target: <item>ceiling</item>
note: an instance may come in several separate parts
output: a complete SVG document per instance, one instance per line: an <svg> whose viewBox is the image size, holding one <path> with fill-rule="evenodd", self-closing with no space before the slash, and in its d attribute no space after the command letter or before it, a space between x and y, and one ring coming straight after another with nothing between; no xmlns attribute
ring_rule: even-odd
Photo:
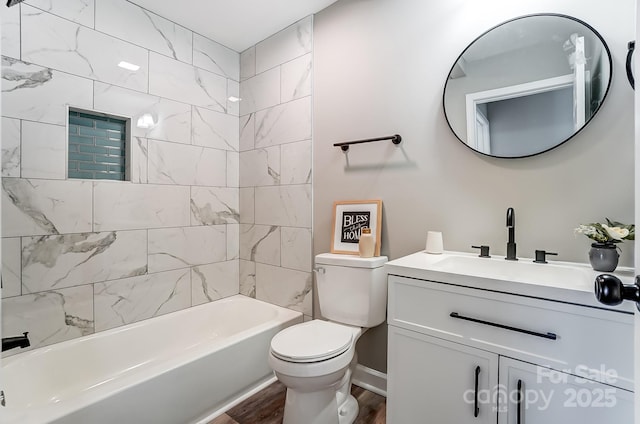
<svg viewBox="0 0 640 424"><path fill-rule="evenodd" d="M325 8L338 0L157 0L129 0L132 2L234 50L240 52L306 16L313 14Z"/></svg>

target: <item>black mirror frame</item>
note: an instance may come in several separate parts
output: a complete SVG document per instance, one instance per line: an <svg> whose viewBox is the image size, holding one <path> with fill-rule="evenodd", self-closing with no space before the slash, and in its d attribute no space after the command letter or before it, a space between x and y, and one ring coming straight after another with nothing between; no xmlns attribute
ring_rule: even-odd
<svg viewBox="0 0 640 424"><path fill-rule="evenodd" d="M467 46L460 54L454 62L447 75L443 89L442 102L443 111L447 124L454 135L461 143L474 152L483 156L502 159L517 159L526 158L542 154L552 150L564 144L573 138L583 130L592 120L597 115L608 95L614 75L613 61L609 47L600 33L587 23L577 18L567 15L555 13L538 13L520 16L503 22L492 27L481 34L472 41ZM490 32L502 26L515 21L536 16L542 16L559 17L569 19L579 23L591 30L596 37L600 40L607 54L610 71L610 77L601 102L586 122L568 138L547 149L531 154L519 156L500 156L483 153L473 148L458 136L452 126L446 111L445 102L446 89L449 81L449 77L456 65L468 49L477 41Z"/></svg>

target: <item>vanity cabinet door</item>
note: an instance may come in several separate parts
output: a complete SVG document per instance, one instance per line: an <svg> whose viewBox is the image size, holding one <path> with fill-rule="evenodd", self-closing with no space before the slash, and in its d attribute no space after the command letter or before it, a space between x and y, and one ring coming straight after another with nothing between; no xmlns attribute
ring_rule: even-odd
<svg viewBox="0 0 640 424"><path fill-rule="evenodd" d="M569 423L592 424L633 424L633 393L623 389L582 378L590 376L579 369L574 371L582 377L557 371L501 356L499 370L500 379L499 408L499 424L565 424ZM615 384L615 377L613 373L608 378L609 383Z"/></svg>
<svg viewBox="0 0 640 424"><path fill-rule="evenodd" d="M389 325L387 423L394 424L490 423L495 424L497 404L486 397L497 384L498 355L488 352Z"/></svg>

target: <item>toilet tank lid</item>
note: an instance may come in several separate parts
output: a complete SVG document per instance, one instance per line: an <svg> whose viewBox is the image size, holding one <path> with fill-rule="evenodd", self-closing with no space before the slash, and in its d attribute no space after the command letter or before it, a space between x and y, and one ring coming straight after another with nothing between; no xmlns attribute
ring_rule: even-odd
<svg viewBox="0 0 640 424"><path fill-rule="evenodd" d="M317 254L315 260L316 265L331 265L362 268L375 268L382 267L389 259L385 256L380 256L368 258L362 258L357 255L335 254L329 253Z"/></svg>

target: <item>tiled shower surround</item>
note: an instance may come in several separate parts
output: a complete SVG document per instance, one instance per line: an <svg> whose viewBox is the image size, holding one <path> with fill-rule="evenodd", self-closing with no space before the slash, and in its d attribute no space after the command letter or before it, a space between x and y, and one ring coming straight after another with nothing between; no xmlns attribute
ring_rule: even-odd
<svg viewBox="0 0 640 424"><path fill-rule="evenodd" d="M312 130L311 97L312 20L310 16L241 53L240 116L240 192L240 292L266 301L301 311L310 318L312 306L312 237L311 178L312 156L311 134Z"/></svg>
<svg viewBox="0 0 640 424"><path fill-rule="evenodd" d="M311 17L297 23L240 54L124 0L29 0L15 7L1 7L2 27L2 323L3 337L29 331L32 347L39 347L201 304L240 292L311 315ZM130 182L66 178L67 107L108 113L132 118ZM147 130L134 125L143 113L151 113L159 124ZM122 60L141 66L136 73L115 66ZM244 98L239 104L227 101L228 96Z"/></svg>

